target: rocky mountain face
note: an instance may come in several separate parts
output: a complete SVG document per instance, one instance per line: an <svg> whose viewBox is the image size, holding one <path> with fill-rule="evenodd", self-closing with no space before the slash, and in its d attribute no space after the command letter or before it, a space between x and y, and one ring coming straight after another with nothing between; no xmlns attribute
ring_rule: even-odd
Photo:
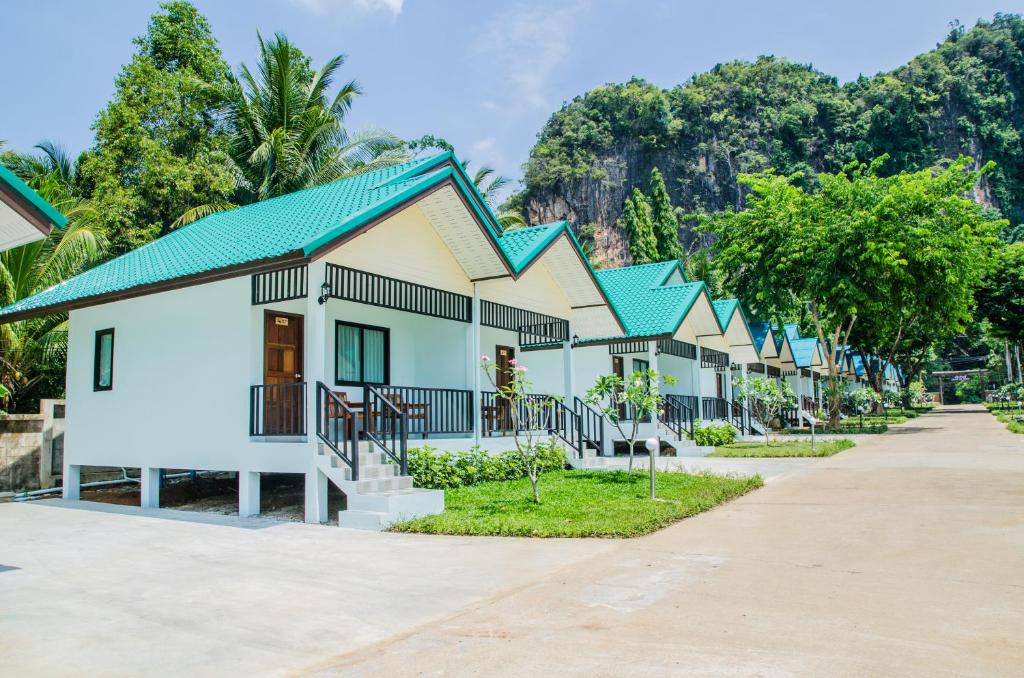
<svg viewBox="0 0 1024 678"><path fill-rule="evenodd" d="M1024 19L1015 15L999 15L966 31L956 27L938 47L894 71L840 85L836 79L808 67L772 57L720 65L678 86L666 90L639 79L601 86L577 98L552 115L540 135L526 166L524 193L517 197L532 224L567 218L589 243L595 263L609 265L628 264L628 240L617 224L624 200L637 185L645 192L652 168L660 168L680 217L680 238L686 248L701 244L688 214L743 208L743 195L737 184L737 174L771 169L786 174L799 172L808 186L819 171L837 171L851 161L867 162L886 153L883 172L925 169L961 155L973 157L977 166L992 160L997 166L976 189L975 199L1002 212L1014 224L1024 220Z"/></svg>

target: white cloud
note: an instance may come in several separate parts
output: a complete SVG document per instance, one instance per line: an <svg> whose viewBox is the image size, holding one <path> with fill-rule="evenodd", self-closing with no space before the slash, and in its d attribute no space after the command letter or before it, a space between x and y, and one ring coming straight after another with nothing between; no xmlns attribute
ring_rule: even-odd
<svg viewBox="0 0 1024 678"><path fill-rule="evenodd" d="M486 137L476 141L471 145L469 158L473 161L473 165L478 168L484 165L495 167L504 164L504 155L499 148L497 140L493 137Z"/></svg>
<svg viewBox="0 0 1024 678"><path fill-rule="evenodd" d="M558 9L552 9L545 4L534 8L519 5L494 15L471 46L483 64L496 64L499 76L494 81L502 84L506 96L511 98L506 107L550 108L547 91L550 78L569 54L569 39L579 15L586 9L587 2L581 1Z"/></svg>
<svg viewBox="0 0 1024 678"><path fill-rule="evenodd" d="M301 7L315 14L324 15L348 9L353 7L366 12L383 11L389 12L393 18L397 18L403 8L404 0L291 0L293 4Z"/></svg>

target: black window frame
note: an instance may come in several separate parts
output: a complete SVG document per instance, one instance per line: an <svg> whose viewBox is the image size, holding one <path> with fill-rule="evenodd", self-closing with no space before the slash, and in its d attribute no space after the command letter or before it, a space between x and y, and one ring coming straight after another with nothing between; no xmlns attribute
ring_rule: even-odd
<svg viewBox="0 0 1024 678"><path fill-rule="evenodd" d="M390 328L340 320L336 320L334 338L334 384L340 386L390 385ZM360 375L360 380L340 380L338 372L339 368L338 331L341 326L359 329L360 355L359 365ZM380 331L384 335L384 380L380 382L369 382L365 381L364 336L364 330Z"/></svg>
<svg viewBox="0 0 1024 678"><path fill-rule="evenodd" d="M109 391L113 389L115 334L115 328L106 328L95 332L94 345L94 369L93 388L94 392ZM109 335L110 337L110 367L109 384L105 385L100 385L100 372L102 345L102 338Z"/></svg>

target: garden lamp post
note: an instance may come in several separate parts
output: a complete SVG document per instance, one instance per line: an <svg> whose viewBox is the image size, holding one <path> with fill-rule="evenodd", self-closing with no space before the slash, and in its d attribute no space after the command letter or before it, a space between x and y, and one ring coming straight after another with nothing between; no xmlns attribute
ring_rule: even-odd
<svg viewBox="0 0 1024 678"><path fill-rule="evenodd" d="M645 441L645 446L649 454L650 482L650 498L655 499L655 467L657 454L660 450L660 437L656 435Z"/></svg>

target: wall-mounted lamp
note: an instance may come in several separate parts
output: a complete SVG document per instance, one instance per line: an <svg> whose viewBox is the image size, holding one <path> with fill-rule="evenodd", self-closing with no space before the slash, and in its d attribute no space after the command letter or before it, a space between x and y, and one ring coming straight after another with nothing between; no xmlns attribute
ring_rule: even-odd
<svg viewBox="0 0 1024 678"><path fill-rule="evenodd" d="M331 284L326 281L321 284L321 295L318 299L318 303L321 305L325 304L326 301L329 297L331 290Z"/></svg>
<svg viewBox="0 0 1024 678"><path fill-rule="evenodd" d="M572 342L574 345L578 343L579 341L579 335L575 333L574 334L572 338Z"/></svg>

